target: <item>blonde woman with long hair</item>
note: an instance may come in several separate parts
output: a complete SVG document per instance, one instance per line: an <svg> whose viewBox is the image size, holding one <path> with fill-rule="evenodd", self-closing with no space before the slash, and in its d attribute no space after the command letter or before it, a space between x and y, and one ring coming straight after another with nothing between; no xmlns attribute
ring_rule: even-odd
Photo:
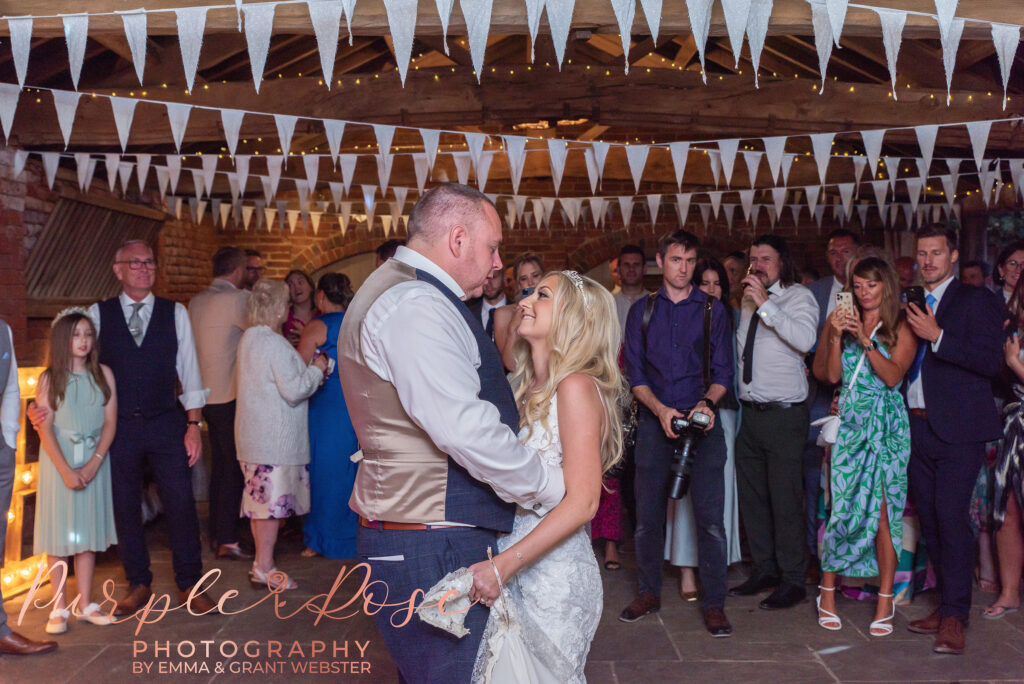
<svg viewBox="0 0 1024 684"><path fill-rule="evenodd" d="M570 270L547 274L533 293L518 304L522 317L515 346L516 369L511 379L520 411L520 438L550 464L562 467L566 497L544 517L530 510L518 509L512 533L499 540L499 553L492 561L473 565L474 585L470 597L492 606L501 593L503 606L518 625L530 652L521 659L511 658L498 623L501 618L492 611L477 660L474 680L584 682L584 664L602 612L603 594L599 569L585 525L594 516L600 499L602 475L621 458L620 408L625 386L616 359L621 334L612 297L601 285Z"/></svg>

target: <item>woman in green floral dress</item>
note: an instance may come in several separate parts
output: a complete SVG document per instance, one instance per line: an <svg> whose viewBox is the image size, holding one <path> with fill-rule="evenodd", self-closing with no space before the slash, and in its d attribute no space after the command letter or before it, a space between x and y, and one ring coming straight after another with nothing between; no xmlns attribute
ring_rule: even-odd
<svg viewBox="0 0 1024 684"><path fill-rule="evenodd" d="M842 627L835 610L836 576L879 577L878 605L869 632L876 637L891 634L894 609L893 586L898 554L902 546L902 518L907 492L907 466L910 454L909 417L898 388L915 357L918 342L900 312L898 281L893 268L883 259L870 256L854 264L850 281L856 304L852 312L837 306L824 328L815 355L814 372L823 382L843 383L839 410L840 424L837 440L831 451L830 468L831 513L826 525L821 552L822 580L818 601L820 626L834 631Z"/></svg>

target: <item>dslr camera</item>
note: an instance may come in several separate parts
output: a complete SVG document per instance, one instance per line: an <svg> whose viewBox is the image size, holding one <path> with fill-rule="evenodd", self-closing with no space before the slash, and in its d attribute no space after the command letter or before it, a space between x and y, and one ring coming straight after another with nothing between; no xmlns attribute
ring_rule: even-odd
<svg viewBox="0 0 1024 684"><path fill-rule="evenodd" d="M670 494L671 498L678 500L686 496L690 486L692 464L696 454L695 444L704 436L704 432L711 422L711 417L703 413L695 412L688 419L679 415L671 419L671 430L680 436L676 441L671 467Z"/></svg>

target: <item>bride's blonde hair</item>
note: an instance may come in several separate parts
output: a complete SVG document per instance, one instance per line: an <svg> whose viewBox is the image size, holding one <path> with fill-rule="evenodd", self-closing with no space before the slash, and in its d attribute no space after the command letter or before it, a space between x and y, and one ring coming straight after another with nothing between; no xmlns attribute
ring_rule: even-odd
<svg viewBox="0 0 1024 684"><path fill-rule="evenodd" d="M544 278L554 276L556 280L553 296L553 311L548 340L550 348L548 378L536 391L528 392L536 377L529 344L521 337L515 341L516 370L512 377L516 400L521 407L520 426L531 426L539 419L545 429L549 429L548 416L550 402L560 382L572 373L582 373L594 378L602 396L606 428L601 445L601 464L603 473L620 460L622 447L622 407L626 397L625 383L617 362L621 333L613 297L604 287L589 278L567 270L547 273Z"/></svg>

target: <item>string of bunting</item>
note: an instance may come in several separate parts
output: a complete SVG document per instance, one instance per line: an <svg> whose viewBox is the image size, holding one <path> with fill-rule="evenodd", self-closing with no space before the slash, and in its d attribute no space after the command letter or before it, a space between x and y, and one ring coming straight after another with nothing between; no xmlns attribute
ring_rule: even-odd
<svg viewBox="0 0 1024 684"><path fill-rule="evenodd" d="M25 83L34 19L61 19L68 49L70 75L76 90L83 62L90 16L120 15L140 85L144 76L148 13L174 13L186 83L191 92L198 66L208 11L232 11L238 15L238 31L244 30L255 89L259 91L272 33L275 10L280 5L306 5L318 46L324 82L330 89L342 18L346 19L352 44L351 24L358 0L284 0L251 3L235 0L233 4L212 4L206 6L50 15L31 15L1 18L7 21L18 83ZM823 90L833 45L838 48L848 8L877 12L887 63L896 99L896 67L907 15L932 17L939 28L946 79L948 104L957 51L966 22L988 25L998 59L1004 92L1004 110L1007 102L1006 90L1020 37L1021 25L954 16L959 0L935 0L936 14L854 3L847 0L808 0ZM720 0L735 61L738 67L745 35L748 43L756 87L761 55L769 28L774 0ZM547 16L559 68L561 68L577 0L524 0L532 52L543 14ZM417 0L384 0L397 68L404 86L409 67L417 19ZM465 22L471 59L478 81L482 74L493 0L459 0ZM705 84L705 49L715 0L685 0ZM610 0L622 41L626 72L636 9L635 0ZM662 8L662 0L640 0L653 42L657 44ZM444 50L448 52L447 31L455 0L434 0L444 33Z"/></svg>

